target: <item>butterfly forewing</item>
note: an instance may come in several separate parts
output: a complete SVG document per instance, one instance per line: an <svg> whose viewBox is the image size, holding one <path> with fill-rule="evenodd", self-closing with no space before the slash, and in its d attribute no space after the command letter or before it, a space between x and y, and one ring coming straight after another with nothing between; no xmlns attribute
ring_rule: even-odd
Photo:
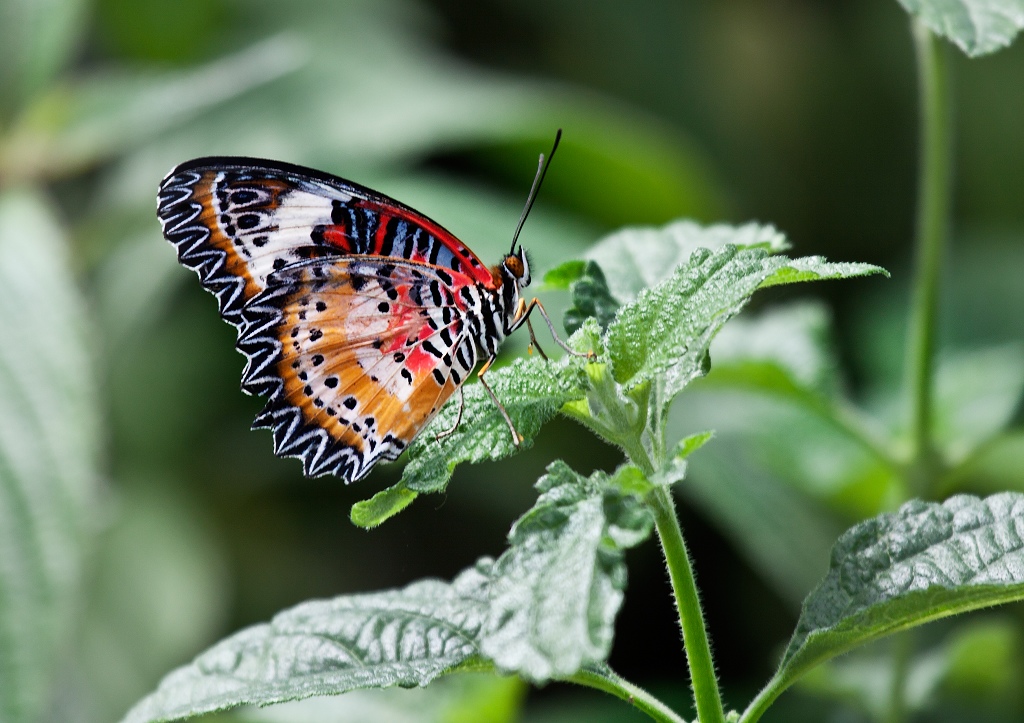
<svg viewBox="0 0 1024 723"><path fill-rule="evenodd" d="M495 285L490 272L463 243L431 219L386 196L328 174L289 164L242 158L204 158L185 163L173 170L162 182L158 197L158 213L166 237L176 246L180 262L198 273L204 286L218 296L222 316L241 330L240 308L265 289L270 275L286 266L316 257L344 254L372 254L426 263L464 274L487 287Z"/></svg>

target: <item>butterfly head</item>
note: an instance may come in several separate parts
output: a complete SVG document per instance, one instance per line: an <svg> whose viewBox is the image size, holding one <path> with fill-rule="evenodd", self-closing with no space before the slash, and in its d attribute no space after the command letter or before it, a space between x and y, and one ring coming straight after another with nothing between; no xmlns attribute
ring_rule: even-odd
<svg viewBox="0 0 1024 723"><path fill-rule="evenodd" d="M519 249L505 256L502 262L501 271L504 283L512 283L520 289L527 287L531 282L531 277L528 258L524 248L519 247Z"/></svg>
<svg viewBox="0 0 1024 723"><path fill-rule="evenodd" d="M525 249L520 246L517 250L505 256L497 270L501 278L501 294L503 298L505 318L506 334L510 333L519 325L522 312L521 291L531 283L531 276L529 262Z"/></svg>

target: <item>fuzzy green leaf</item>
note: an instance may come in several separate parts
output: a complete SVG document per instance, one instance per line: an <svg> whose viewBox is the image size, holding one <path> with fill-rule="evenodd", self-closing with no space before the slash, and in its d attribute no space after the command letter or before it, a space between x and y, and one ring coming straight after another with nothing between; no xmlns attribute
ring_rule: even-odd
<svg viewBox="0 0 1024 723"><path fill-rule="evenodd" d="M703 226L691 221L678 221L659 228L628 228L607 236L590 249L586 256L611 274L607 283L614 298L621 302L633 301L642 290L656 285L668 277L677 266L686 262L694 251L700 248L717 250L729 245L745 248L759 248L771 253L781 252L790 247L784 235L771 226L752 223L737 227L723 224Z"/></svg>
<svg viewBox="0 0 1024 723"><path fill-rule="evenodd" d="M93 507L98 481L98 406L89 348L89 326L82 312L86 306L76 288L65 246L66 239L53 211L34 193L11 191L0 194L0 352L0 719L14 723L35 721L49 701L59 651L66 642L72 616L77 608L82 563L94 528Z"/></svg>
<svg viewBox="0 0 1024 723"><path fill-rule="evenodd" d="M270 623L253 626L233 635L201 654L190 664L168 674L155 692L137 704L124 718L124 723L170 720L247 704L262 705L365 688L422 686L477 653L476 642L486 620L486 576L476 569L467 570L449 584L434 580L421 581L399 590L307 602L278 614Z"/></svg>
<svg viewBox="0 0 1024 723"><path fill-rule="evenodd" d="M580 477L561 461L554 462L536 486L542 493L534 507L515 523L509 537L512 546L493 566L488 629L480 650L501 669L516 672L532 680L541 681L574 673L583 665L604 660L610 650L614 619L622 601L626 577L622 548L634 546L650 535L652 518L636 497L619 494L601 471L588 478Z"/></svg>
<svg viewBox="0 0 1024 723"><path fill-rule="evenodd" d="M271 623L254 626L231 636L165 678L156 691L133 707L123 723L162 721L249 704L262 705L360 689L423 685L461 665L490 662L500 670L540 682L574 674L583 666L603 661L608 653L627 575L622 550L643 541L651 533L651 516L636 496L621 493L602 472L585 479L557 461L536 484L541 493L536 505L515 524L509 536L509 549L496 560L484 559L449 583L428 579L399 590L308 602L277 615Z"/></svg>
<svg viewBox="0 0 1024 723"><path fill-rule="evenodd" d="M496 676L492 673L462 673L437 680L425 689L353 691L343 696L313 698L245 711L242 715L232 718L233 723L353 723L513 723L520 719L525 685L517 678Z"/></svg>
<svg viewBox="0 0 1024 723"><path fill-rule="evenodd" d="M878 267L865 264L832 264L817 256L793 260L781 255L771 256L763 248L744 248L727 244L717 250L697 249L666 279L653 288L643 290L634 302L622 307L608 330L607 343L616 381L630 389L662 377L665 385L665 402L669 401L688 383L705 372L709 343L722 325L741 310L755 291L764 286L823 278L834 278L883 273Z"/></svg>
<svg viewBox="0 0 1024 723"><path fill-rule="evenodd" d="M690 435L680 440L673 451L672 455L674 459L683 461L701 448L714 437L714 432L710 431L703 432Z"/></svg>
<svg viewBox="0 0 1024 723"><path fill-rule="evenodd" d="M404 509L416 499L418 493L408 488L401 482L379 492L369 499L353 504L350 514L351 521L357 526L367 529L378 526Z"/></svg>
<svg viewBox="0 0 1024 723"><path fill-rule="evenodd" d="M1024 495L1004 492L985 499L964 495L953 497L941 504L910 501L893 514L884 514L850 528L835 545L827 578L806 599L799 622L778 671L758 700L771 699L812 667L866 642L910 627L978 608L1024 599Z"/></svg>
<svg viewBox="0 0 1024 723"><path fill-rule="evenodd" d="M1024 25L1024 0L898 0L907 12L918 18L933 32L950 40L971 58L994 52L1010 44Z"/></svg>
<svg viewBox="0 0 1024 723"><path fill-rule="evenodd" d="M417 492L436 492L444 489L454 469L459 463L501 459L516 453L521 447L530 445L543 424L553 417L564 403L584 397L586 393L586 377L575 358L554 363L535 357L517 359L508 366L486 372L486 378L523 439L517 447L499 409L480 383L471 383L464 387L465 403L460 423L455 427L459 412L459 400L457 392L427 428L419 435L410 447L408 462L401 481L409 490ZM438 435L454 428L454 432L437 440Z"/></svg>
<svg viewBox="0 0 1024 723"><path fill-rule="evenodd" d="M670 457L663 468L657 470L648 483L670 487L685 479L687 472L687 458L706 444L715 434L710 431L690 435L680 440L672 451Z"/></svg>
<svg viewBox="0 0 1024 723"><path fill-rule="evenodd" d="M830 262L821 256L802 257L791 259L776 255L773 259L777 264L776 268L761 282L758 288L765 288L773 286L810 281L847 278L877 274L889 275L885 270L873 265L862 263Z"/></svg>

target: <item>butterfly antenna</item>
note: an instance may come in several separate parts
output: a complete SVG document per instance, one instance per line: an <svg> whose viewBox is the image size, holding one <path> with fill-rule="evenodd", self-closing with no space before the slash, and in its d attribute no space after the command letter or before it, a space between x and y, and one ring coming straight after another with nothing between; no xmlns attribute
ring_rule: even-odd
<svg viewBox="0 0 1024 723"><path fill-rule="evenodd" d="M551 150L545 162L545 158L544 154L540 154L537 171L527 200L521 215L513 237L510 253L514 254L515 252L517 241L526 219L533 205L540 187L543 181L552 159L559 144L562 133L562 128L557 130L554 142Z"/></svg>

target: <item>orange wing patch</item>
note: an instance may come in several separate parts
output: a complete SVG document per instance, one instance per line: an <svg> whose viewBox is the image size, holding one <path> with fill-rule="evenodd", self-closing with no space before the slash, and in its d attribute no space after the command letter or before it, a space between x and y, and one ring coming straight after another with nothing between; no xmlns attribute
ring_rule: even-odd
<svg viewBox="0 0 1024 723"><path fill-rule="evenodd" d="M247 327L238 344L250 360L243 378L243 389L271 397L253 426L273 429L276 453L303 458L308 475L336 474L351 482L361 477L380 459L395 460L468 375L476 363L476 348L465 314L463 289L476 289L470 278L423 264L369 256L352 256L293 265L271 276L268 289L242 311Z"/></svg>

